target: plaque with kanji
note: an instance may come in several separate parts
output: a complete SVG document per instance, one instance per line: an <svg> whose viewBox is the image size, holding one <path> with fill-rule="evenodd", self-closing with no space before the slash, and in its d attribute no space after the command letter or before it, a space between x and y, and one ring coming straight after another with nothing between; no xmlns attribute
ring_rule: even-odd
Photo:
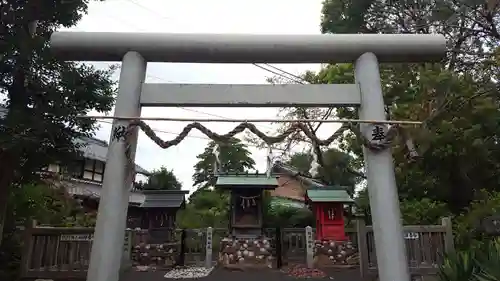
<svg viewBox="0 0 500 281"><path fill-rule="evenodd" d="M371 134L371 140L374 141L381 141L385 139L386 135L385 128L381 125L376 124L372 129Z"/></svg>

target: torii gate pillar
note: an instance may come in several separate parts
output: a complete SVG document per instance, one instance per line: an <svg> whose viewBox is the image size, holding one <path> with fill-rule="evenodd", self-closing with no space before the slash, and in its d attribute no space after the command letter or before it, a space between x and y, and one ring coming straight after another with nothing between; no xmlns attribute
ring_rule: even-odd
<svg viewBox="0 0 500 281"><path fill-rule="evenodd" d="M375 244L377 249L376 253L379 270L379 280L410 280L407 264L402 226L400 222L401 215L395 177L393 159L391 149L375 152L364 147L363 152L365 163L365 171L366 175ZM365 53L356 60L355 67L355 79L360 88L361 104L359 111L359 118L369 120L386 120L386 116L377 57L372 53ZM368 139L372 138L373 125L361 124L361 131Z"/></svg>
<svg viewBox="0 0 500 281"><path fill-rule="evenodd" d="M438 62L444 57L446 50L446 39L440 35L402 34L348 34L326 35L240 35L125 33L57 32L52 34L51 45L53 52L61 59L76 61L122 61L119 89L114 116L131 117L140 117L140 106L215 106L238 107L268 106L272 107L293 106L323 107L342 106L360 106L360 117L364 119L385 120L383 97L378 62ZM146 61L157 62L212 63L355 63L356 84L346 85L262 85L258 86L240 85L194 85L144 84ZM120 133L127 124L124 120L115 120L110 143L88 276L87 281L118 281L123 248L126 215L131 178L127 172L127 145ZM380 281L410 281L407 265L393 163L390 149L376 153L365 148L364 152L373 222ZM135 133L129 140L129 154L133 161L137 137ZM366 125L361 129L365 135L370 134L370 126Z"/></svg>

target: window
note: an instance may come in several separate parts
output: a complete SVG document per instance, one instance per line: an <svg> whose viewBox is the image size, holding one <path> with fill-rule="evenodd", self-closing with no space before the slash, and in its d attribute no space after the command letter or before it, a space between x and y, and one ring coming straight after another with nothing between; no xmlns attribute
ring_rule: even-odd
<svg viewBox="0 0 500 281"><path fill-rule="evenodd" d="M84 163L83 178L83 179L94 180L92 181L102 182L103 178L104 170L104 163L100 161L97 160L85 159Z"/></svg>
<svg viewBox="0 0 500 281"><path fill-rule="evenodd" d="M103 182L103 177L105 164L101 161L90 159L83 159L85 160L78 161L75 166L72 170L72 175L77 178L94 181L99 182Z"/></svg>

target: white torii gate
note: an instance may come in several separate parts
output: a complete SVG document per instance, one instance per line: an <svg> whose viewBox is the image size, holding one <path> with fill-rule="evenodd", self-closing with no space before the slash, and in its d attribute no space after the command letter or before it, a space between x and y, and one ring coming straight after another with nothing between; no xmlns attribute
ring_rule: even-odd
<svg viewBox="0 0 500 281"><path fill-rule="evenodd" d="M378 62L437 62L444 57L446 49L444 36L438 35L383 34L295 35L240 35L127 33L57 32L51 36L51 48L59 58L70 61L122 61L115 112L116 117L141 117L141 106L179 106L202 107L218 106L231 107L264 107L303 106L307 107L358 106L361 119L385 120L384 106ZM147 62L234 63L354 63L356 84L342 85L200 85L154 84L144 83ZM124 139L111 136L109 148L87 281L118 281L125 227L130 179L127 175L126 145ZM375 152L365 148L364 153L380 281L410 281L403 238L393 161L390 149ZM114 119L112 131L123 129L129 124L130 120ZM131 138L131 158L135 158L137 131ZM370 135L370 125L362 125L363 134Z"/></svg>

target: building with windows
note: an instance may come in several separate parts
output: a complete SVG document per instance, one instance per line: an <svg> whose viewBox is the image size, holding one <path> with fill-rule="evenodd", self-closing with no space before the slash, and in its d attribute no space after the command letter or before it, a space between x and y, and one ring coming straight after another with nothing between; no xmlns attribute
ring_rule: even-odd
<svg viewBox="0 0 500 281"><path fill-rule="evenodd" d="M87 137L83 137L74 140L76 144L81 145L82 154L82 158L77 160L71 167L64 167L56 163L50 165L43 169L42 173L49 174L60 174L65 176L61 179L63 184L66 188L68 193L76 198L91 202L92 201L99 201L105 169L108 146L107 142L95 138ZM141 205L145 200L142 192L135 189L133 185L129 187L131 191L129 201L131 205ZM149 175L149 172L136 164L135 169L137 174ZM8 109L0 104L0 119L6 115Z"/></svg>

